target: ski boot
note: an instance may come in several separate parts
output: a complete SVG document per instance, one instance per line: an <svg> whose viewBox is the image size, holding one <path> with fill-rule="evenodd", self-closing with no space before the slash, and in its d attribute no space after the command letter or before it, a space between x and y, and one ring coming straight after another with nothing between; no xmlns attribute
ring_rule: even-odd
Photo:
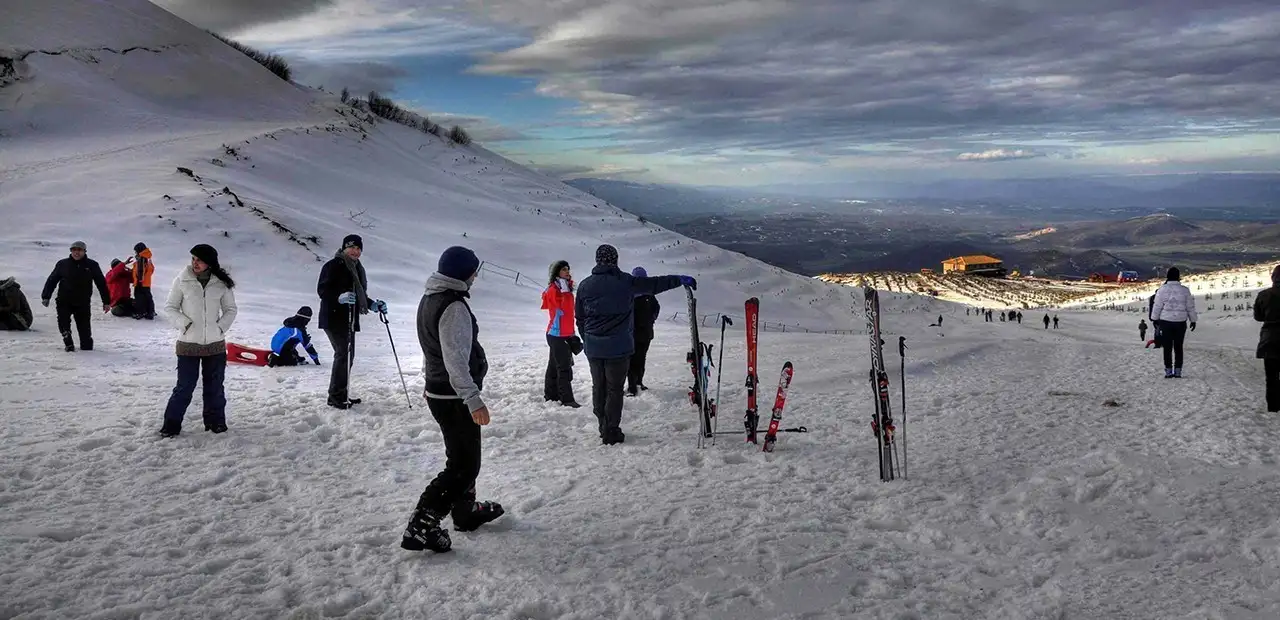
<svg viewBox="0 0 1280 620"><path fill-rule="evenodd" d="M403 549L414 551L430 550L439 553L451 551L451 540L447 531L440 527L440 517L424 509L419 501L419 505L415 510L402 536L401 545Z"/></svg>
<svg viewBox="0 0 1280 620"><path fill-rule="evenodd" d="M70 331L65 331L60 333L63 338L65 352L74 352L76 348Z"/></svg>
<svg viewBox="0 0 1280 620"><path fill-rule="evenodd" d="M492 521L502 516L505 511L499 503L491 501L469 501L455 506L452 512L453 523L456 530L466 532L475 530L484 524Z"/></svg>

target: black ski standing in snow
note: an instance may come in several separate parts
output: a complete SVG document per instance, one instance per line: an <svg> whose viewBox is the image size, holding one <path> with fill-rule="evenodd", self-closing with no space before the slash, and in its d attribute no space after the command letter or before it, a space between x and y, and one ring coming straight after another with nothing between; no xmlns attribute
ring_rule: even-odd
<svg viewBox="0 0 1280 620"><path fill-rule="evenodd" d="M783 366L781 372L770 423L763 442L763 452L772 452L776 442L787 394L793 375L793 367L792 362L786 361Z"/></svg>
<svg viewBox="0 0 1280 620"><path fill-rule="evenodd" d="M694 384L690 391L690 400L699 410L700 431L697 444L699 448L704 447L706 438L711 436L709 403L706 395L707 391L703 368L705 351L699 337L696 299L692 288L685 286L687 300L691 334L691 350L687 356L694 378Z"/></svg>
<svg viewBox="0 0 1280 620"><path fill-rule="evenodd" d="M877 290L867 285L864 289L864 303L870 341L872 364L870 379L875 397L875 412L872 419L872 430L876 439L881 481L890 481L895 479L895 468L896 444L894 439L895 427L891 413L888 376L884 369L883 356L883 342L880 329L880 309Z"/></svg>

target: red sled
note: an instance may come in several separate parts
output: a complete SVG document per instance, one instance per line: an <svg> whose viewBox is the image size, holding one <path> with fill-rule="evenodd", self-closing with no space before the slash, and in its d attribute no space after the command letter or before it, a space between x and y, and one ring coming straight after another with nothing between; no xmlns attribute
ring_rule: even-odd
<svg viewBox="0 0 1280 620"><path fill-rule="evenodd" d="M231 363L237 363L258 366L267 366L271 350L260 349L248 347L234 343L227 342L227 361Z"/></svg>

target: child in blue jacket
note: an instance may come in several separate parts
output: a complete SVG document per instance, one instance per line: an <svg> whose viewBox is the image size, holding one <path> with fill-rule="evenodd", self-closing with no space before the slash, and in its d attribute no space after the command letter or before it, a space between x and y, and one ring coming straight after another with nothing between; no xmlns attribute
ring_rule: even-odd
<svg viewBox="0 0 1280 620"><path fill-rule="evenodd" d="M268 357L268 367L305 365L307 361L297 354L297 345L302 345L315 365L320 364L317 352L311 342L311 338L306 329L313 314L312 309L308 306L302 306L295 315L287 318L283 322L283 326L275 333L271 344L272 352Z"/></svg>

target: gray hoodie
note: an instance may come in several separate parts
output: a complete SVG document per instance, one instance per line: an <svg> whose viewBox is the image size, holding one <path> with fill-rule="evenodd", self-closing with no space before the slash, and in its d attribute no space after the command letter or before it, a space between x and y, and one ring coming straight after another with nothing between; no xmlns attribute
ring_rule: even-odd
<svg viewBox="0 0 1280 620"><path fill-rule="evenodd" d="M443 312L439 321L439 333L440 347L449 383L457 395L436 394L429 391L425 392L428 397L442 399L462 399L470 412L486 407L480 396L480 389L472 378L470 364L474 342L472 317L466 305L461 303L451 303ZM468 283L433 272L428 280L425 289L425 296L450 290L465 292L470 288ZM424 372L428 378L438 373L438 369L427 367L433 362L424 354ZM419 335L429 327L423 324L425 318L420 310L418 321Z"/></svg>

